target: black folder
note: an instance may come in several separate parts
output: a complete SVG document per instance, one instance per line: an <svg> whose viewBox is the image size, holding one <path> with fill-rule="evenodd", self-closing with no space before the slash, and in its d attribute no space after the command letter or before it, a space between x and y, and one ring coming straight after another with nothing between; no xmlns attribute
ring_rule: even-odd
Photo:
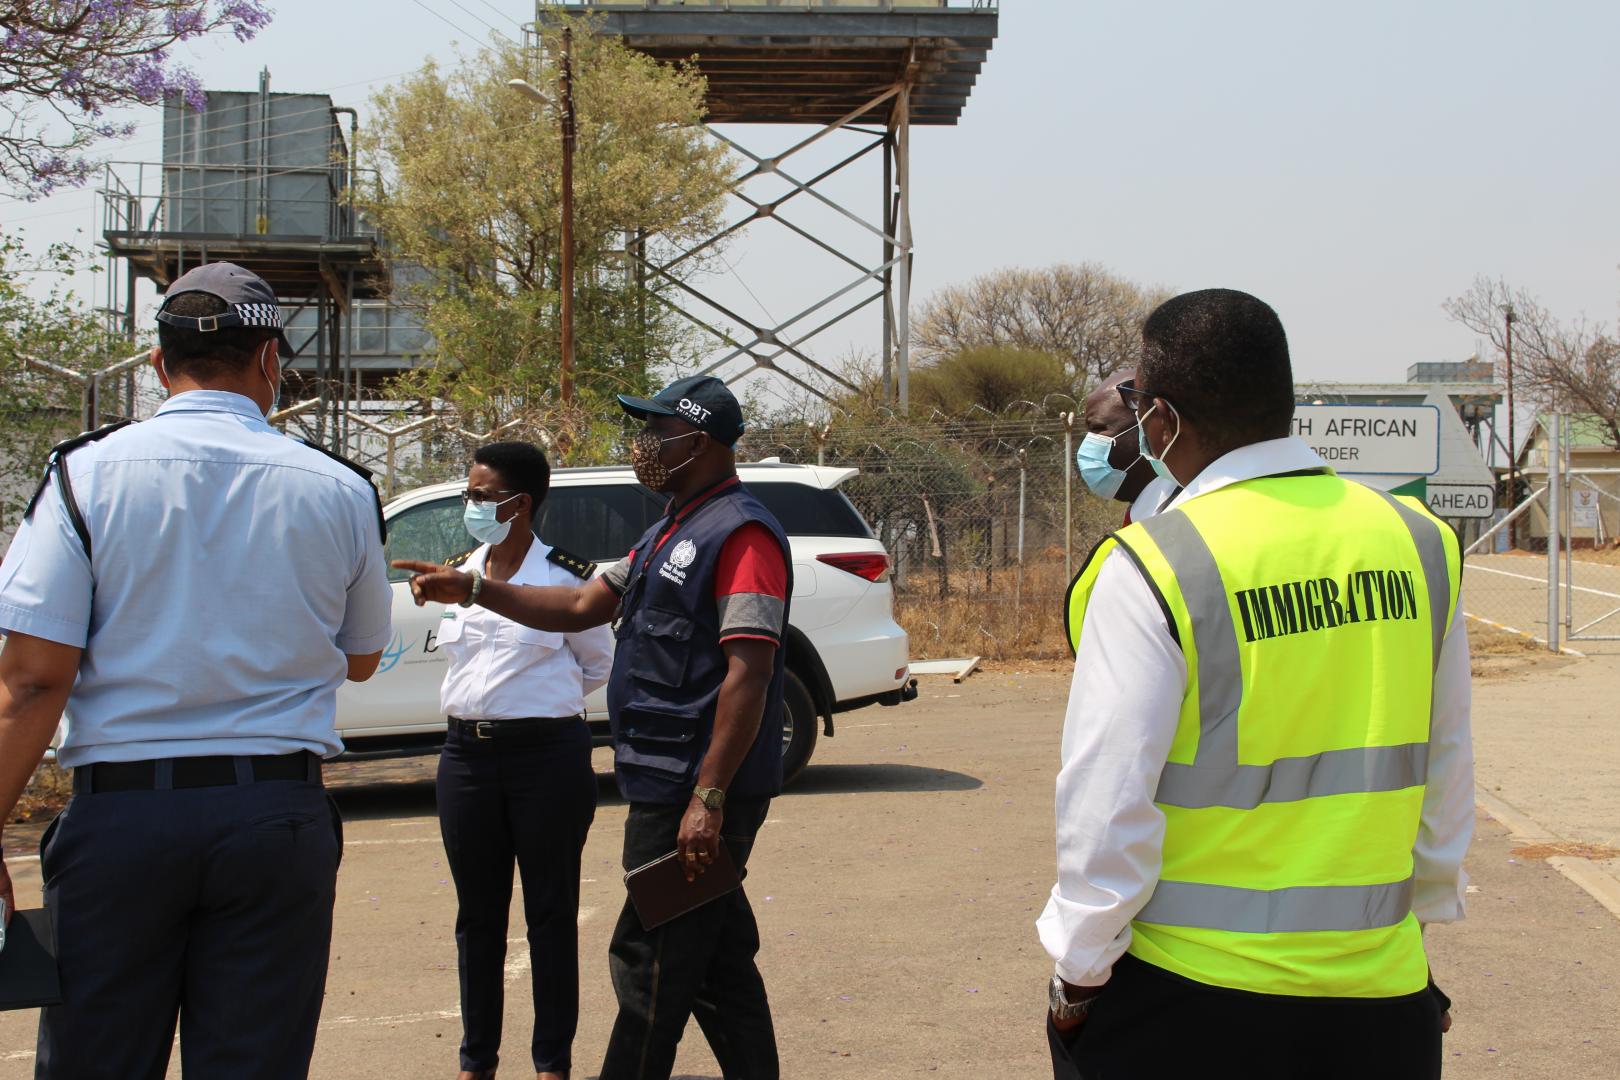
<svg viewBox="0 0 1620 1080"><path fill-rule="evenodd" d="M0 948L0 1011L27 1009L58 1005L62 1000L51 925L46 909L16 910L6 928L4 948Z"/></svg>
<svg viewBox="0 0 1620 1080"><path fill-rule="evenodd" d="M675 851L625 874L625 882L629 895L644 929L650 930L739 888L741 880L726 844L719 845L717 858L689 883Z"/></svg>

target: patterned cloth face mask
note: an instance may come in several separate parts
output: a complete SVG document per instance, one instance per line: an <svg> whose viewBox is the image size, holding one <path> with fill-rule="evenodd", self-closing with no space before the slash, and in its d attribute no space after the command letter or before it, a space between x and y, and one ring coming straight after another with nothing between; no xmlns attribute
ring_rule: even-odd
<svg viewBox="0 0 1620 1080"><path fill-rule="evenodd" d="M659 461L663 444L696 435L700 432L694 431L667 439L661 439L652 430L643 430L635 436L631 444L631 462L637 480L654 491L667 492L673 473L691 463L691 458L672 469L666 467Z"/></svg>

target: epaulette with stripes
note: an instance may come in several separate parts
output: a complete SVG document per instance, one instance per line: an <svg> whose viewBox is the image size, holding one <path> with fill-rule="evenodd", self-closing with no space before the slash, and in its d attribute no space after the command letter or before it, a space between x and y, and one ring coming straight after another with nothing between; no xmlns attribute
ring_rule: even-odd
<svg viewBox="0 0 1620 1080"><path fill-rule="evenodd" d="M372 490L381 539L385 544L387 540L387 528L380 491L372 481L373 471L333 451L308 440L299 438L297 441L347 468L362 478Z"/></svg>
<svg viewBox="0 0 1620 1080"><path fill-rule="evenodd" d="M30 519L43 493L54 477L71 524L79 538L88 559L92 549L91 538L74 495L66 461L67 456L73 451L85 445L98 441L131 424L133 420L122 420L81 434L56 444L50 452L45 473L24 511L23 520Z"/></svg>
<svg viewBox="0 0 1620 1080"><path fill-rule="evenodd" d="M476 547L453 556L444 561L443 565L453 568L463 565L478 550Z"/></svg>
<svg viewBox="0 0 1620 1080"><path fill-rule="evenodd" d="M585 579L589 579L595 571L597 564L554 546L546 556L547 560L563 568L578 577Z"/></svg>

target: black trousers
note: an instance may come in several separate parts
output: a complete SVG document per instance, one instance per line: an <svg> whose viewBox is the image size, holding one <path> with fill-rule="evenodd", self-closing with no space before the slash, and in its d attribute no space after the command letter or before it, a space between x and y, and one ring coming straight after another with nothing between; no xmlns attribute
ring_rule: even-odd
<svg viewBox="0 0 1620 1080"><path fill-rule="evenodd" d="M327 975L336 874L342 851L341 821L320 783L311 781L270 781L217 787L79 794L50 826L41 849L45 896L57 943L64 1003L41 1013L35 1077L53 1080L160 1080L166 1073L178 1017L183 1072L189 1077L230 1077L234 1080L284 1080L307 1077Z"/></svg>
<svg viewBox="0 0 1620 1080"><path fill-rule="evenodd" d="M1156 1080L1184 1076L1237 1077L1258 1080L1439 1080L1441 1069L1440 999L1428 989L1405 997L1378 999L1304 998L1256 994L1199 984L1127 955L1121 958L1083 1025L1067 1038L1046 1023L1056 1080Z"/></svg>
<svg viewBox="0 0 1620 1080"><path fill-rule="evenodd" d="M610 944L610 970L619 1006L599 1080L668 1080L678 1045L690 1017L696 1017L727 1080L778 1080L780 1070L766 989L754 961L759 947L758 927L744 890L740 889L650 931L645 930L627 897ZM623 864L627 872L675 849L679 825L688 805L631 803L625 830ZM744 869L758 831L766 816L769 800L728 800L722 823L722 838L741 873Z"/></svg>
<svg viewBox="0 0 1620 1080"><path fill-rule="evenodd" d="M463 1027L459 1067L473 1072L495 1068L499 1060L504 1003L505 969L514 862L521 877L535 1012L531 1048L535 1071L569 1072L578 1016L578 915L581 854L596 810L597 786L591 763L591 738L584 719L537 721L532 735L480 739L451 730L442 749L437 779L437 802L443 840L459 903L455 926Z"/></svg>

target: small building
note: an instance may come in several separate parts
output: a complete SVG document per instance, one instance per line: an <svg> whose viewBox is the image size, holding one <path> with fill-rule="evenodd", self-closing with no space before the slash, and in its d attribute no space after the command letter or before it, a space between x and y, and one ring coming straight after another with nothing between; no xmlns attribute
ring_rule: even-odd
<svg viewBox="0 0 1620 1080"><path fill-rule="evenodd" d="M1620 534L1620 452L1609 442L1612 437L1597 418L1590 416L1567 416L1563 418L1563 440L1568 446L1569 468L1564 495L1567 517L1561 532L1576 548L1611 545ZM1533 493L1548 484L1549 415L1538 416L1518 455L1519 472ZM1527 513L1528 524L1522 528L1519 541L1522 547L1529 538L1531 547L1544 547L1548 533L1546 504L1543 498Z"/></svg>

